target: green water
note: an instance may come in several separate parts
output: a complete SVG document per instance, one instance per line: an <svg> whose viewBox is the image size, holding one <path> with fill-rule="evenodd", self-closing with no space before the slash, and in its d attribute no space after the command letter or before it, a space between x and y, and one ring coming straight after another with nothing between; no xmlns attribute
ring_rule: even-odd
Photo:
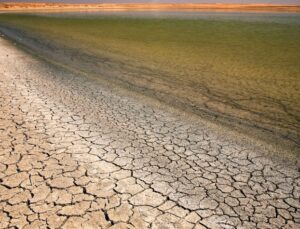
<svg viewBox="0 0 300 229"><path fill-rule="evenodd" d="M41 41L54 43L62 49L76 49L79 55L87 54L96 58L88 59L97 63L97 57L107 59L119 67L110 69L114 72L118 69L118 77L124 82L153 91L152 96L157 96L156 90L160 92L160 99L169 103L180 101L188 106L196 113L207 112L217 117L230 119L234 122L245 123L262 129L277 135L288 138L299 145L300 119L300 20L299 15L291 14L289 22L289 14L264 17L260 16L259 20L241 20L242 14L237 17L181 17L174 15L167 17L136 16L132 17L113 15L67 15L62 16L54 15L4 15L0 16L0 26L24 31L24 37L29 34ZM132 66L124 72L119 64ZM130 69L135 73L134 77L130 75ZM174 99L163 99L164 95ZM110 71L106 66L108 76ZM100 62L97 68L101 68Z"/></svg>

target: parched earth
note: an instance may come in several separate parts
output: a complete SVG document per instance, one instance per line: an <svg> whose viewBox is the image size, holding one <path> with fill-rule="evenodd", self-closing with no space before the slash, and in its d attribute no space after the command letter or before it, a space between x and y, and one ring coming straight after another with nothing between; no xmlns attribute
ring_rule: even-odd
<svg viewBox="0 0 300 229"><path fill-rule="evenodd" d="M87 78L50 65L23 52L1 37L0 42L0 228L181 228L300 228L300 173L295 166L272 159L263 149L246 144L235 138L224 137L224 132L214 129L204 122L188 120L184 115L177 114L116 91Z"/></svg>

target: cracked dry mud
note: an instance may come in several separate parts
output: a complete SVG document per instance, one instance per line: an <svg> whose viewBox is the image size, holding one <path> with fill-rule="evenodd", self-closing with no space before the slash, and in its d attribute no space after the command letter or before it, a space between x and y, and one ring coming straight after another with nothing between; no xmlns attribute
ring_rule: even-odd
<svg viewBox="0 0 300 229"><path fill-rule="evenodd" d="M295 166L286 166L272 159L263 152L244 145L235 140L230 141L205 125L186 120L180 115L163 110L151 105L145 105L135 98L119 95L87 78L77 76L62 70L58 71L53 67L19 50L7 41L0 39L0 214L0 228L16 227L21 228L162 228L300 228L300 175Z"/></svg>

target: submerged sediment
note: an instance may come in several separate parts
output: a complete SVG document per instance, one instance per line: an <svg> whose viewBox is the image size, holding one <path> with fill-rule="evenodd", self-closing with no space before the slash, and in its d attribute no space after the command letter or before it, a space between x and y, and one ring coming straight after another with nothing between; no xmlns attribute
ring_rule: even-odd
<svg viewBox="0 0 300 229"><path fill-rule="evenodd" d="M106 81L138 93L144 95L148 96L168 105L170 105L183 111L188 112L229 127L255 138L262 139L272 144L276 147L282 147L294 151L298 151L300 143L299 132L299 104L294 104L293 110L290 101L283 101L257 93L257 92L243 86L241 95L230 94L230 89L220 91L205 82L198 82L191 80L186 80L187 76L183 75L180 77L173 75L169 72L132 61L129 59L120 59L104 51L99 50L97 55L73 46L42 37L37 33L9 25L2 25L0 29L2 32L22 46L34 52L39 56L58 63L74 70L84 72L88 74L96 80L106 80ZM296 98L299 95L292 95Z"/></svg>

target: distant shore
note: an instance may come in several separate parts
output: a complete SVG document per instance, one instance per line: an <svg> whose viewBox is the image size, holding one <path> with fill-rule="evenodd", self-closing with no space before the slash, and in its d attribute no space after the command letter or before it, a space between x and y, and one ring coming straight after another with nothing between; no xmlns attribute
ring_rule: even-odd
<svg viewBox="0 0 300 229"><path fill-rule="evenodd" d="M74 4L52 3L0 3L0 11L48 11L55 10L63 11L86 10L96 11L101 10L114 10L118 11L127 10L185 10L216 11L235 11L258 12L300 12L300 5L259 4L154 4L156 3L150 4Z"/></svg>

